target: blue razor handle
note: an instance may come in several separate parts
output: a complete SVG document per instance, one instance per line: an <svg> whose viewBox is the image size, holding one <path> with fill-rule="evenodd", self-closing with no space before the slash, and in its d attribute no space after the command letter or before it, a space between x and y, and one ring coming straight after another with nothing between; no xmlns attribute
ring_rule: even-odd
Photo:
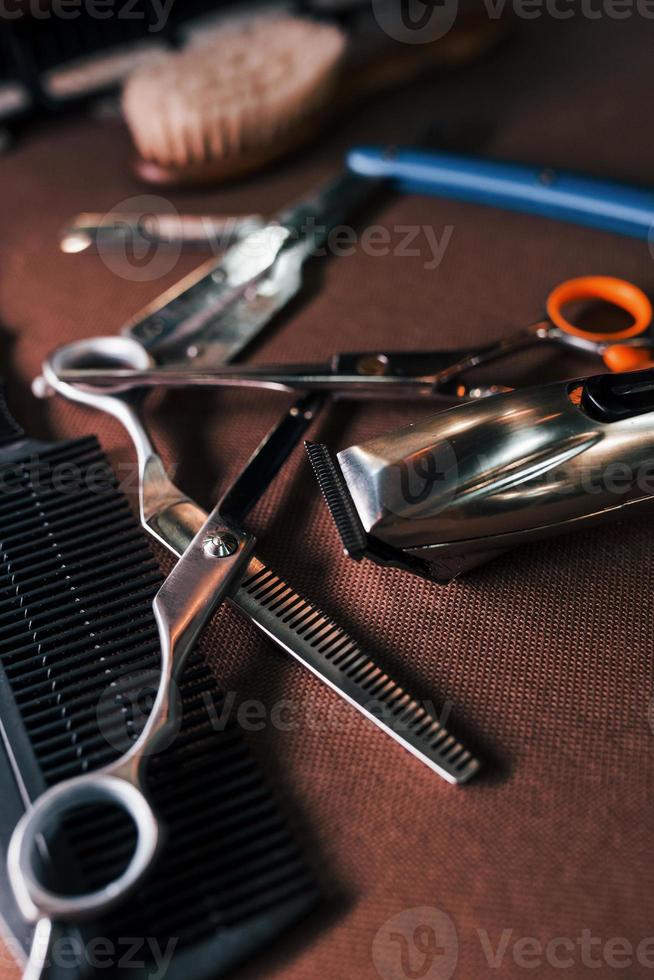
<svg viewBox="0 0 654 980"><path fill-rule="evenodd" d="M654 191L553 170L462 155L411 148L371 147L353 148L346 157L347 168L358 175L389 180L403 193L422 194L472 202L558 219L630 236L654 243Z"/></svg>

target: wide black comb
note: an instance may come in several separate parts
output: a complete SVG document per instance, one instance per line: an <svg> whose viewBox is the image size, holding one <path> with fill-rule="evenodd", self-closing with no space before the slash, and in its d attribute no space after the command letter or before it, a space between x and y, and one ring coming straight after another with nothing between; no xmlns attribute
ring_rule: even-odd
<svg viewBox="0 0 654 980"><path fill-rule="evenodd" d="M134 711L138 696L159 671L160 648L151 602L163 578L95 437L51 444L29 441L12 419L0 391L0 846L5 851L11 831L27 802L52 784L113 761L136 736L148 711ZM181 688L183 725L172 747L149 762L150 792L169 834L155 872L139 891L106 921L85 926L77 937L86 943L100 935L125 955L124 937L147 938L129 977L152 975L152 943L160 950L175 948L165 974L170 980L221 976L235 964L264 946L316 904L316 885L234 720L215 725L223 716L223 697L197 653L187 668ZM127 860L132 840L120 817L96 819L92 815L69 826L67 843L76 861L65 870L73 888L86 891L113 876ZM0 887L0 914L24 950L29 944L29 931L18 915L5 877ZM87 962L55 970L53 976L126 976L116 952L114 966L89 970Z"/></svg>

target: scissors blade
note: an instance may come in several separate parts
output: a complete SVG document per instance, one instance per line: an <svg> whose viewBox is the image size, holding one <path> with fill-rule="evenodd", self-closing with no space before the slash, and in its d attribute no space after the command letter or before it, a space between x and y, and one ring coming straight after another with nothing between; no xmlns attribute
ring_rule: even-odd
<svg viewBox="0 0 654 980"><path fill-rule="evenodd" d="M59 242L62 252L75 254L89 250L123 250L127 247L145 249L151 245L179 247L224 249L246 234L263 225L263 219L255 215L222 216L169 213L124 213L110 212L106 214L98 213L82 213L74 216L60 234Z"/></svg>
<svg viewBox="0 0 654 980"><path fill-rule="evenodd" d="M245 329L241 332L239 323L233 323L222 331L215 328L221 317L240 300L248 298L253 301L257 294L257 284L271 269L280 249L289 236L288 230L277 224L270 224L247 235L228 250L220 261L210 260L150 304L132 321L123 328L122 332L140 342L158 363L183 359L188 348L201 342L207 344L210 328L214 328L214 340L233 357L252 337Z"/></svg>
<svg viewBox="0 0 654 980"><path fill-rule="evenodd" d="M79 385L102 387L114 393L128 391L134 388L205 386L259 388L282 391L302 391L329 394L335 397L361 397L406 398L441 397L445 399L470 397L468 388L459 382L458 373L496 357L501 344L495 344L490 347L472 351L464 350L394 352L375 351L342 353L334 356L328 363L206 366L179 364L142 369L122 368L96 369L74 369L61 372L61 379ZM502 389L496 386L486 387L489 393Z"/></svg>
<svg viewBox="0 0 654 980"><path fill-rule="evenodd" d="M303 396L295 401L259 444L245 466L222 497L219 506L220 514L241 525L266 490L325 403L325 395L314 393Z"/></svg>
<svg viewBox="0 0 654 980"><path fill-rule="evenodd" d="M336 375L322 365L308 366L287 365L251 367L237 365L235 371L232 367L197 369L193 367L138 369L77 369L62 371L59 376L62 381L109 394L117 394L145 388L227 387L265 389L290 392L296 391L321 392L326 394L369 397L379 395L385 397L430 395L434 389L433 379L388 376Z"/></svg>
<svg viewBox="0 0 654 980"><path fill-rule="evenodd" d="M162 364L193 358L199 363L218 364L232 360L245 348L301 288L303 263L312 255L320 253L331 230L351 212L371 199L382 184L346 173L293 206L284 210L269 224L245 236L228 250L219 262L211 260L153 302L121 331L142 343L157 363Z"/></svg>

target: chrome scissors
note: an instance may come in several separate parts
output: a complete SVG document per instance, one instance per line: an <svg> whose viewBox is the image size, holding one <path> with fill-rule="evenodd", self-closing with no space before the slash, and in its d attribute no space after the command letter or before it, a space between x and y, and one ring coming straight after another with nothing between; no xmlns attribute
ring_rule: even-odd
<svg viewBox="0 0 654 980"><path fill-rule="evenodd" d="M97 771L78 776L51 787L36 800L19 821L11 838L7 859L8 875L19 907L26 920L37 925L25 977L43 977L56 924L79 922L103 915L123 900L144 878L157 855L162 838L162 827L146 795L144 776L150 756L163 748L176 729L179 709L173 693L200 632L217 605L235 587L252 554L255 538L224 519L215 507L153 599L153 606L161 647L161 673L154 703L145 727L135 744L117 761ZM75 896L53 890L45 880L42 847L73 812L92 804L122 809L129 817L136 830L136 843L129 863L119 876L94 892Z"/></svg>
<svg viewBox="0 0 654 980"><path fill-rule="evenodd" d="M544 317L528 327L484 347L465 350L396 352L371 351L336 355L327 364L236 365L194 368L186 364L157 366L151 359L144 365L142 345L125 337L126 344L134 344L131 358L116 367L97 370L83 368L64 371L59 377L69 383L119 393L135 388L203 386L264 388L283 391L322 391L336 397L426 398L464 400L488 396L509 389L500 385L468 385L461 379L468 371L543 342L556 344L599 356L611 370L620 371L646 366L654 357L652 337L648 334L653 314L651 302L641 289L628 281L608 276L587 276L565 281L554 288L547 297ZM582 328L567 317L566 308L572 303L599 301L618 307L630 317L630 324L619 331L607 332Z"/></svg>
<svg viewBox="0 0 654 980"><path fill-rule="evenodd" d="M273 640L418 759L451 783L463 783L479 769L479 762L446 728L434 714L413 698L352 639L337 624L299 594L253 553L244 568L239 568L239 582L226 599ZM146 530L177 555L181 555L207 521L207 514L170 480L148 432L143 415L142 390L115 395L98 388L78 386L64 380L67 371L82 365L132 364L135 344L140 352L141 366L147 362L147 352L135 341L123 336L76 341L58 349L43 364L44 385L66 398L114 416L128 432L137 452L141 522ZM249 466L222 500L216 511L233 526L240 528L252 504L252 493L244 493L250 500L245 509L237 488Z"/></svg>

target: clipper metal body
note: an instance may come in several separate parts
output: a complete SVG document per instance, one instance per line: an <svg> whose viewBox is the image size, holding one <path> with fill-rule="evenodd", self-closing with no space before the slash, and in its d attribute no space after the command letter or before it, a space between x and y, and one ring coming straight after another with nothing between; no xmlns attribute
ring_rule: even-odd
<svg viewBox="0 0 654 980"><path fill-rule="evenodd" d="M309 455L348 553L356 558L367 557L444 582L515 546L618 517L625 512L651 508L654 501L654 369L570 381L516 391L446 410L430 419L342 451L335 458L324 446L308 446Z"/></svg>

